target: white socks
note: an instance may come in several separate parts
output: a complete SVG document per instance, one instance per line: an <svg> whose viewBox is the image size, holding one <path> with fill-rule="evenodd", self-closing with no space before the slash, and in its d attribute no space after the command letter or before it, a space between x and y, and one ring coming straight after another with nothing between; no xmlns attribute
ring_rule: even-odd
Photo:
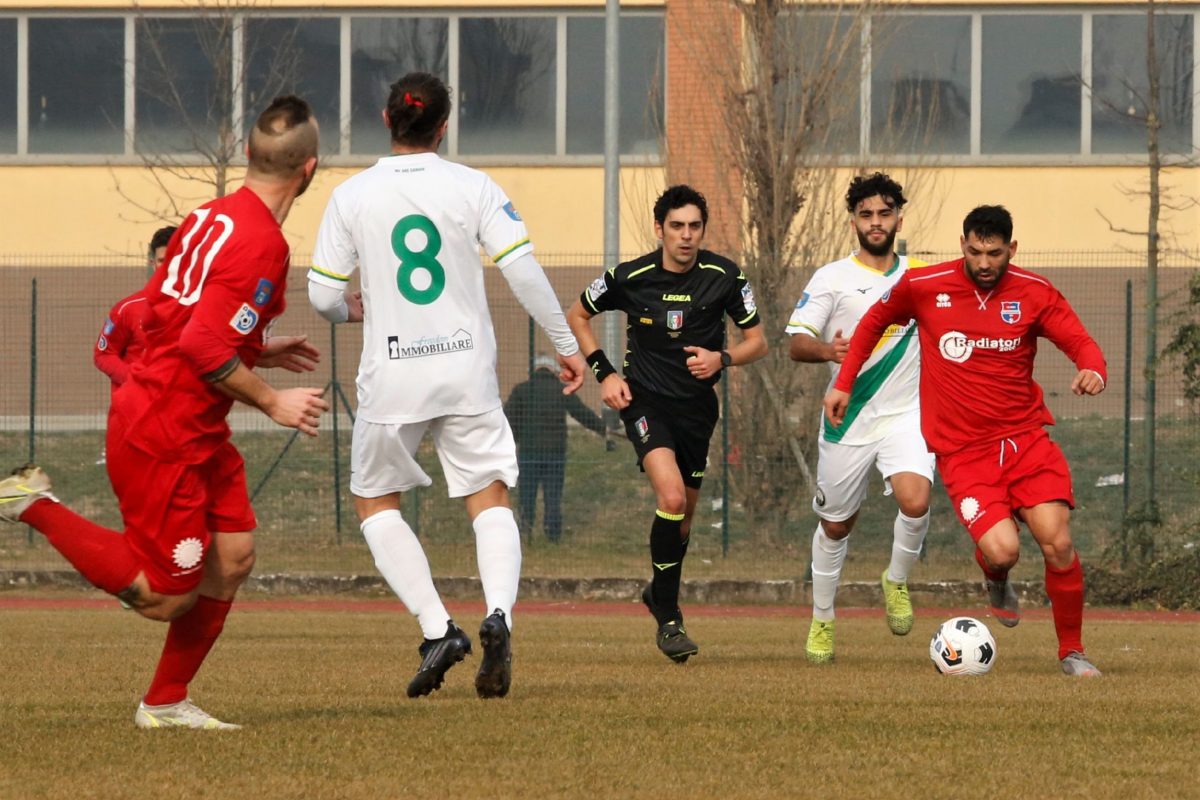
<svg viewBox="0 0 1200 800"><path fill-rule="evenodd" d="M910 569L919 557L922 545L930 523L930 516L928 511L922 517L916 518L908 517L902 512L898 512L894 525L894 536L891 559L887 573L888 580L894 583L907 581Z"/></svg>
<svg viewBox="0 0 1200 800"><path fill-rule="evenodd" d="M449 616L435 588L427 559L417 538L398 510L392 509L378 512L361 523L361 530L375 559L376 567L397 596L418 620L425 639L439 639L446 635Z"/></svg>
<svg viewBox="0 0 1200 800"><path fill-rule="evenodd" d="M512 608L516 601L522 560L520 534L511 509L501 506L495 506L480 513L472 523L476 537L477 563L488 614L498 609L504 612L511 631L512 626Z"/></svg>
<svg viewBox="0 0 1200 800"><path fill-rule="evenodd" d="M819 522L812 541L813 618L822 621L834 620L834 601L848 546L848 537L835 541L826 536Z"/></svg>

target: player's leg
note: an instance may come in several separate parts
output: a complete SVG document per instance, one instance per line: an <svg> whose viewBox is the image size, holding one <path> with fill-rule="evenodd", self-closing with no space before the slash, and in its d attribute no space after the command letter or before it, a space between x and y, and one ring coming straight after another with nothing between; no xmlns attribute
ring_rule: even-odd
<svg viewBox="0 0 1200 800"><path fill-rule="evenodd" d="M933 472L933 456L927 451L919 429L919 415L914 414L894 427L891 433L880 443L877 465L899 507L893 526L893 541L889 565L880 578L889 628L895 635L905 635L912 629L914 616L907 585L910 570L918 558L929 527L929 509Z"/></svg>
<svg viewBox="0 0 1200 800"><path fill-rule="evenodd" d="M835 599L848 547L848 537L854 527L859 509L866 494L870 468L875 459L876 445L852 446L829 442L821 438L818 444L817 487L812 506L819 520L812 539L811 562L813 613L806 645L806 658L812 663L828 663L834 660Z"/></svg>
<svg viewBox="0 0 1200 800"><path fill-rule="evenodd" d="M1097 677L1101 672L1086 658L1082 638L1082 626L1084 603L1084 574L1070 534L1070 510L1074 503L1069 467L1061 451L1042 429L1016 440L1021 456L1014 466L1016 474L1011 490L1015 504L1043 553L1045 565L1045 588L1051 603L1054 622L1059 644L1058 655L1063 671L1070 676Z"/></svg>
<svg viewBox="0 0 1200 800"><path fill-rule="evenodd" d="M517 599L522 559L520 534L509 504L509 490L517 481L516 449L511 430L502 408L481 415L445 417L435 421L431 429L451 497L463 497L475 536L478 568L488 614L480 625L480 641L484 652L475 682L477 693L481 698L503 697L508 693L511 683L511 633L513 608Z"/></svg>

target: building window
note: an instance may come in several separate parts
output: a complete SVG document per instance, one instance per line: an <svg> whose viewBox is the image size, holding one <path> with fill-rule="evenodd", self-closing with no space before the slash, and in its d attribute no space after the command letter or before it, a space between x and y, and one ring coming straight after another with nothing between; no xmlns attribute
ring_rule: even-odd
<svg viewBox="0 0 1200 800"><path fill-rule="evenodd" d="M460 23L458 109L458 150L460 154L553 154L556 149L555 122L556 66L556 20L548 17L502 17L498 18L464 18Z"/></svg>
<svg viewBox="0 0 1200 800"><path fill-rule="evenodd" d="M1144 153L1147 148L1145 123L1149 98L1149 83L1146 59L1147 19L1145 14L1130 15L1096 15L1093 19L1092 44L1092 147L1093 153ZM1189 15L1159 15L1155 23L1155 45L1160 86L1160 146L1165 153L1190 153L1193 107L1193 18Z"/></svg>
<svg viewBox="0 0 1200 800"><path fill-rule="evenodd" d="M321 153L339 152L340 22L338 18L301 18L271 17L248 19L245 28L244 56L247 72L244 110L247 130L264 108L278 95L295 93L308 101L322 130Z"/></svg>
<svg viewBox="0 0 1200 800"><path fill-rule="evenodd" d="M965 154L970 152L971 17L967 16L930 16L876 18L872 27L871 128L871 150L876 153Z"/></svg>
<svg viewBox="0 0 1200 800"><path fill-rule="evenodd" d="M29 81L28 130L29 152L34 153L115 154L124 152L124 20L112 18L67 19L57 18L31 18L28 24Z"/></svg>
<svg viewBox="0 0 1200 800"><path fill-rule="evenodd" d="M1079 153L1081 144L1081 82L1080 78L1082 25L1080 15L1039 15L1033 18L1024 15L984 15L982 23L982 118L981 151L986 154L1030 154Z"/></svg>
<svg viewBox="0 0 1200 800"><path fill-rule="evenodd" d="M219 131L225 131L227 138L232 121L232 18L215 15L201 18L148 18L136 20L136 102L135 142L139 152L180 154L197 152L212 153L217 146Z"/></svg>
<svg viewBox="0 0 1200 800"><path fill-rule="evenodd" d="M355 18L351 24L351 153L387 155L390 145L390 133L381 120L381 110L385 107L392 83L405 74L414 71L422 71L441 76L448 75L449 24L445 18Z"/></svg>
<svg viewBox="0 0 1200 800"><path fill-rule="evenodd" d="M13 19L0 19L0 153L15 153L17 149L17 21Z"/></svg>
<svg viewBox="0 0 1200 800"><path fill-rule="evenodd" d="M623 154L655 154L659 152L659 139L663 132L664 42L664 24L662 16L625 16L620 20L619 39L619 152ZM567 32L567 69L566 152L572 154L597 154L603 152L604 140L605 76L605 20L601 17L569 17Z"/></svg>

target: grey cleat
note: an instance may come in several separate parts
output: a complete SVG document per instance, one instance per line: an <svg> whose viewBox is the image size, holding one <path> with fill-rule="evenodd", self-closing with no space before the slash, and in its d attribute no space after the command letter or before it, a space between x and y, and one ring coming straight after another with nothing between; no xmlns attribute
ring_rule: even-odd
<svg viewBox="0 0 1200 800"><path fill-rule="evenodd" d="M134 718L135 725L140 729L179 728L202 730L239 730L242 726L224 722L212 716L198 707L188 699L176 703L160 706L148 706L144 703L140 703Z"/></svg>
<svg viewBox="0 0 1200 800"><path fill-rule="evenodd" d="M33 464L27 464L14 470L11 476L0 481L0 521L16 524L20 521L20 516L36 501L43 498L58 502L56 497L50 492L51 484L49 477L41 468Z"/></svg>
<svg viewBox="0 0 1200 800"><path fill-rule="evenodd" d="M1010 580L996 581L988 579L986 585L988 591L991 609L991 613L1002 626L1013 628L1020 622L1020 602Z"/></svg>
<svg viewBox="0 0 1200 800"><path fill-rule="evenodd" d="M1073 651L1066 655L1060 662L1063 673L1069 676L1088 678L1101 677L1102 673L1096 666L1089 661L1083 652Z"/></svg>

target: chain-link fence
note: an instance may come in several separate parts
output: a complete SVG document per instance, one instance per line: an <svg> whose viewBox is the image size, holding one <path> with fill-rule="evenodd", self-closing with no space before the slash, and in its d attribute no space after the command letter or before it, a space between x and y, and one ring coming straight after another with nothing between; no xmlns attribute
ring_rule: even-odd
<svg viewBox="0 0 1200 800"><path fill-rule="evenodd" d="M0 385L0 453L6 466L35 460L48 470L63 501L101 524L121 527L102 458L110 384L92 363L93 347L111 306L144 284L147 269L113 258L0 259L0 334L4 343L4 378ZM1075 368L1051 346L1043 346L1035 374L1059 423L1052 432L1071 460L1078 498L1072 529L1085 558L1100 558L1119 542L1124 518L1149 500L1144 370L1146 279L1143 257L1128 253L1023 253L1018 262L1048 276L1071 302L1108 357L1110 385L1100 397L1078 398L1068 390ZM305 333L323 352L320 368L307 376L272 370L266 377L277 386L327 386L339 411L324 418L320 437L294 436L251 408L234 407L235 442L244 454L258 518L258 573L373 573L348 490L349 448L361 327L327 325L308 306L303 268L296 267L289 280L287 311L274 328L279 333ZM522 513L526 574L548 576L628 576L644 574L654 498L622 430L601 408L596 383L586 382L579 407L538 406L539 392L526 388L517 425L533 430L523 480L541 484L535 510ZM757 457L719 424L694 525L688 577L785 578L803 576L816 519L805 502L766 530L753 508L761 488L736 479L739 466ZM1158 368L1155 494L1162 518L1169 523L1192 518L1200 466L1200 418L1184 397L1180 365L1164 358ZM435 485L406 495L404 513L428 549L435 574L475 575L473 536L461 501L448 499L436 456L427 443L420 456ZM496 332L501 393L506 400L535 370L537 356L551 351L494 268L487 268L487 288ZM975 576L968 542L939 486L934 493L933 522L918 580ZM846 576L875 577L888 557L895 506L876 479L854 532ZM0 528L0 569L67 568L41 536L22 526ZM1159 349L1173 338L1197 259L1180 258L1159 270ZM541 255L564 307L601 271L599 255ZM764 320L773 347L786 347L782 318ZM791 419L802 441L811 441L817 419ZM565 459L555 454L556 421L566 419ZM596 321L623 329L624 320L610 314ZM553 495L561 480L561 521L557 520ZM769 466L780 474L797 469L793 461ZM825 370L820 365L798 364L796 370ZM736 397L722 412L737 415ZM549 515L543 498L550 488Z"/></svg>

